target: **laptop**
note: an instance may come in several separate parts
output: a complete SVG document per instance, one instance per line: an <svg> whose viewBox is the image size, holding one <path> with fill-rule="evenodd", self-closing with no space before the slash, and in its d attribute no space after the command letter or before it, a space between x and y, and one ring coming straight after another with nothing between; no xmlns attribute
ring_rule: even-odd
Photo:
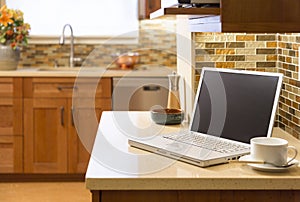
<svg viewBox="0 0 300 202"><path fill-rule="evenodd" d="M145 150L199 166L204 167L228 162L230 160L235 160L242 156L250 153L250 139L258 136L271 137L273 125L282 83L282 74L278 73L239 70L215 68L204 68L202 69L197 92L195 98L191 122L188 130L184 130L174 133L161 135L157 135L150 139L143 140L139 139L129 139L128 142L130 146Z"/></svg>

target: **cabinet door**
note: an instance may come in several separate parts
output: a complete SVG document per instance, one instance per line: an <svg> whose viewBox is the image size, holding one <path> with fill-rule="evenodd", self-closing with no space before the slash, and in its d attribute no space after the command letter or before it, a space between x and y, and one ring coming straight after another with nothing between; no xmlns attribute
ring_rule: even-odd
<svg viewBox="0 0 300 202"><path fill-rule="evenodd" d="M69 100L69 105L72 106L70 112L70 117L69 141L68 139L69 147L69 173L85 173L86 171L93 145L101 115L103 111L111 110L111 99L96 99L94 103L93 99L85 99L74 99L72 104L72 100Z"/></svg>
<svg viewBox="0 0 300 202"><path fill-rule="evenodd" d="M21 136L7 136L1 135L0 138L0 173L22 173L23 171L23 158L22 160L23 152L23 137Z"/></svg>
<svg viewBox="0 0 300 202"><path fill-rule="evenodd" d="M23 153L22 120L22 99L18 98L0 98L0 173L10 173L14 172L21 173L23 170Z"/></svg>
<svg viewBox="0 0 300 202"><path fill-rule="evenodd" d="M38 99L24 99L24 171L27 173L67 173L67 119L66 115L67 105L67 99L44 99L40 98Z"/></svg>
<svg viewBox="0 0 300 202"><path fill-rule="evenodd" d="M299 16L300 10L300 0L290 0L288 1L282 0L223 0L221 2L221 10L222 32L247 32L251 33L255 32L262 33L275 33L282 32L286 33L293 32L299 32L300 28L300 20Z"/></svg>
<svg viewBox="0 0 300 202"><path fill-rule="evenodd" d="M22 78L13 78L5 77L0 79L0 173L19 173L23 172L23 134L22 127L23 129L22 105L23 107L22 98Z"/></svg>

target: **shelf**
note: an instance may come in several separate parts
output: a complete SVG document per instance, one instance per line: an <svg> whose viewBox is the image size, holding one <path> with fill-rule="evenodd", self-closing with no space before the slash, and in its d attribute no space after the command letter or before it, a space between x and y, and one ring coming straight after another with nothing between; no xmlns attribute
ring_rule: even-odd
<svg viewBox="0 0 300 202"><path fill-rule="evenodd" d="M163 17L170 15L220 15L220 8L199 8L193 7L189 8L171 7L167 7L169 8L162 8L150 14L150 19L162 18Z"/></svg>
<svg viewBox="0 0 300 202"><path fill-rule="evenodd" d="M300 10L300 1L298 0L255 0L220 0L222 7L220 8L215 7L205 8L189 7L191 8L183 7L176 7L174 6L160 9L150 14L150 19L158 18L162 18L166 16L186 15L190 19L201 17L216 16L220 16L220 22L205 24L206 23L192 24L191 27L191 31L196 32L200 32L210 30L217 32L234 32L257 33L300 33L300 20L299 16Z"/></svg>

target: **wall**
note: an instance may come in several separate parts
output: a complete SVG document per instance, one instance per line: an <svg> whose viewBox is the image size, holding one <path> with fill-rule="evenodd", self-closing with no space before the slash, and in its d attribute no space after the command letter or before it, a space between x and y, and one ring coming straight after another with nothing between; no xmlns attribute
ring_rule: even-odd
<svg viewBox="0 0 300 202"><path fill-rule="evenodd" d="M195 47L195 54L196 60L195 69L201 71L202 67L232 68L252 70L276 72L277 70L277 41L278 37L277 34L249 34L237 33L233 34L209 33L194 33ZM199 73L196 76L198 82Z"/></svg>
<svg viewBox="0 0 300 202"><path fill-rule="evenodd" d="M298 72L299 67L298 60L299 53L297 48L300 47L300 34L280 34L278 38L278 71L284 74L284 83L280 99L279 106L279 126L296 137L300 139L300 84Z"/></svg>
<svg viewBox="0 0 300 202"><path fill-rule="evenodd" d="M75 56L84 59L76 65L79 66L94 66L109 67L113 66L113 61L116 59L112 55L116 53L122 53L130 51L140 52L140 65L159 65L172 67L176 67L176 23L173 18L169 18L162 20L144 20L140 21L139 39L138 44L109 44L109 43L97 45L85 44L75 44ZM19 68L27 67L31 67L54 66L55 60L59 66L68 66L68 62L70 49L69 43L62 46L58 44L30 44L21 51L21 59L19 63ZM75 37L76 33L74 33Z"/></svg>
<svg viewBox="0 0 300 202"><path fill-rule="evenodd" d="M273 72L280 72L284 74L284 81L280 98L278 111L276 118L275 125L280 127L299 139L300 139L300 110L300 98L299 94L300 83L298 80L298 48L300 45L300 35L284 34L266 34L222 33L193 33L193 37L195 45L195 70L196 68L195 83L196 88L199 78L199 73L202 67L209 66L207 67L231 68Z"/></svg>

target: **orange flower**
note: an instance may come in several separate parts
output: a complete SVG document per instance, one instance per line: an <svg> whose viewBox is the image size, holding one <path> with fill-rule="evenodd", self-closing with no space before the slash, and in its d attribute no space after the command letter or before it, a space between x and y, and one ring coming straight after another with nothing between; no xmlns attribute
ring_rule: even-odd
<svg viewBox="0 0 300 202"><path fill-rule="evenodd" d="M5 4L0 10L1 15L0 18L0 24L5 25L3 26L7 26L9 24L7 23L11 23L15 22L11 19L13 16L13 15L7 12L7 9Z"/></svg>
<svg viewBox="0 0 300 202"><path fill-rule="evenodd" d="M6 33L9 37L10 36L14 34L13 30L7 30Z"/></svg>
<svg viewBox="0 0 300 202"><path fill-rule="evenodd" d="M23 36L22 35L18 35L17 37L16 35L16 40L18 41L22 41L23 40Z"/></svg>
<svg viewBox="0 0 300 202"><path fill-rule="evenodd" d="M16 42L12 42L10 45L13 49L17 46Z"/></svg>
<svg viewBox="0 0 300 202"><path fill-rule="evenodd" d="M16 49L22 46L26 46L28 43L27 38L29 34L30 26L28 23L24 23L23 14L23 12L19 10L9 9L5 5L0 8L0 44L10 45L13 49Z"/></svg>
<svg viewBox="0 0 300 202"><path fill-rule="evenodd" d="M7 11L7 6L5 5L3 5L0 10L0 13L4 12L2 11Z"/></svg>

